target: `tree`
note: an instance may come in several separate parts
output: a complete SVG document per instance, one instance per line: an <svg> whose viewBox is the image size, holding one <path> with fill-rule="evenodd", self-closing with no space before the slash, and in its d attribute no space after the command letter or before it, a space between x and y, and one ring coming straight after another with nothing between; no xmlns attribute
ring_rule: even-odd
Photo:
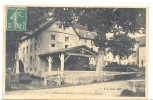
<svg viewBox="0 0 153 100"><path fill-rule="evenodd" d="M124 57L128 58L132 53L133 55L134 50L134 46L136 42L137 41L133 38L132 38L125 34L117 34L119 35L115 35L114 37L111 37L107 45L109 47L107 51L107 52L111 52L113 55L114 56L118 56L119 58L119 64L121 64L121 59Z"/></svg>
<svg viewBox="0 0 153 100"><path fill-rule="evenodd" d="M95 39L95 44L100 47L99 48L98 55L98 59L96 69L97 71L101 70L101 67L104 67L104 57L106 46L106 41L109 42L106 38L106 34L114 31L114 27L115 27L126 34L121 38L128 38L125 36L129 34L127 33L131 33L133 34L141 29L146 29L146 9L144 8L55 8L53 11L53 16L54 20L60 22L60 26L59 27L63 28L74 27L74 26L76 23L80 25L84 26L90 31L94 31L97 33L97 37ZM126 48L129 50L130 48L132 46L128 46L129 48ZM114 32L114 36L115 36L117 32ZM126 40L130 42L129 39L126 39ZM119 37L121 36L116 36ZM120 53L115 53L118 54Z"/></svg>
<svg viewBox="0 0 153 100"><path fill-rule="evenodd" d="M32 31L38 28L39 28L40 25L47 21L48 18L50 18L50 13L52 12L53 8L45 7L27 7L27 31Z"/></svg>

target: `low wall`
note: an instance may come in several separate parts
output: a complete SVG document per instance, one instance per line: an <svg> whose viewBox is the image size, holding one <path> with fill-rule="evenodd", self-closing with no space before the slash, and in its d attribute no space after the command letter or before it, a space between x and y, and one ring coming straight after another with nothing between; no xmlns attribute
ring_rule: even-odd
<svg viewBox="0 0 153 100"><path fill-rule="evenodd" d="M114 80L114 77L112 76L64 76L63 79L65 83L74 84L80 85L81 84L86 84L100 82L106 82Z"/></svg>
<svg viewBox="0 0 153 100"><path fill-rule="evenodd" d="M110 71L123 72L134 72L139 71L137 69L128 67L105 67L104 66L103 71Z"/></svg>
<svg viewBox="0 0 153 100"><path fill-rule="evenodd" d="M125 80L137 77L137 74L139 73L122 73L124 74L114 75L114 80Z"/></svg>
<svg viewBox="0 0 153 100"><path fill-rule="evenodd" d="M104 72L88 71L64 71L63 74L65 74L61 77L61 81L65 83L74 84L86 84L100 82L106 82L116 80L131 79L129 78L137 77L137 74L139 73L129 72ZM49 83L54 82L58 82L59 79L57 78L59 78L57 72L58 71L54 72L54 76L52 72L52 76L50 73L50 76L47 77L47 79Z"/></svg>

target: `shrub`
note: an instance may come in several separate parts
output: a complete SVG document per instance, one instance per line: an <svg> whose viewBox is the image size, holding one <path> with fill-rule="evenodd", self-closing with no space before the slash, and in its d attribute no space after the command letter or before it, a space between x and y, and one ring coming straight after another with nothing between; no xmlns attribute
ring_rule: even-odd
<svg viewBox="0 0 153 100"><path fill-rule="evenodd" d="M104 67L122 67L127 68L125 67L134 68L139 68L139 66L137 65L128 65L130 64L125 65L121 65L114 62L114 63L109 64Z"/></svg>
<svg viewBox="0 0 153 100"><path fill-rule="evenodd" d="M145 96L145 92L134 92L130 90L126 89L125 89L121 92L120 96L124 96L137 97L144 97Z"/></svg>
<svg viewBox="0 0 153 100"><path fill-rule="evenodd" d="M124 89L121 93L120 95L123 96L135 96L135 92L132 91L127 89Z"/></svg>
<svg viewBox="0 0 153 100"><path fill-rule="evenodd" d="M94 80L90 83L97 83L99 81L96 80Z"/></svg>

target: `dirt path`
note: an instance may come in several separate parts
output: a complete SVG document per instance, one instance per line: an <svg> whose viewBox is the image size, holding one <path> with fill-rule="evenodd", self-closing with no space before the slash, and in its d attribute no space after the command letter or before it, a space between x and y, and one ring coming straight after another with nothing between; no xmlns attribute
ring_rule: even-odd
<svg viewBox="0 0 153 100"><path fill-rule="evenodd" d="M33 90L24 90L18 91L6 92L6 95L33 95L37 94L41 95L45 94L49 95L47 94L54 94L54 96L58 96L59 98L59 94L62 95L69 95L70 97L75 95L78 96L87 96L91 97L94 96L98 97L105 96L112 96L114 97L119 96L122 90L129 88L126 81L116 81L114 82L98 83L86 85L74 86L66 87L62 87L50 89Z"/></svg>

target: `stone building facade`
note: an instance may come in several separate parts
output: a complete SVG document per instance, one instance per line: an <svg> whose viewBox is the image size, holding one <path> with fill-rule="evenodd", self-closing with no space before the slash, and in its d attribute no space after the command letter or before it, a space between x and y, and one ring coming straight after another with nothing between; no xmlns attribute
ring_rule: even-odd
<svg viewBox="0 0 153 100"><path fill-rule="evenodd" d="M61 49L69 48L82 45L86 45L87 46L93 50L97 52L98 51L98 47L95 46L93 42L93 40L95 33L93 33L83 30L76 29L75 31L72 27L69 28L64 30L64 29L59 28L57 24L52 22L53 21L49 21L42 25L41 25L39 29L33 32L27 32L28 35L21 38L20 41L18 50L15 55L16 55L15 60L16 58L16 63L15 66L20 66L18 67L16 67L16 73L24 72L32 74L38 76L39 73L46 72L48 71L48 62L44 57L44 59L39 56L40 55L51 51L55 51ZM95 64L96 63L91 57L91 64ZM21 65L23 69L25 70L20 70ZM17 58L17 55L19 57ZM56 67L55 70L57 70Z"/></svg>

